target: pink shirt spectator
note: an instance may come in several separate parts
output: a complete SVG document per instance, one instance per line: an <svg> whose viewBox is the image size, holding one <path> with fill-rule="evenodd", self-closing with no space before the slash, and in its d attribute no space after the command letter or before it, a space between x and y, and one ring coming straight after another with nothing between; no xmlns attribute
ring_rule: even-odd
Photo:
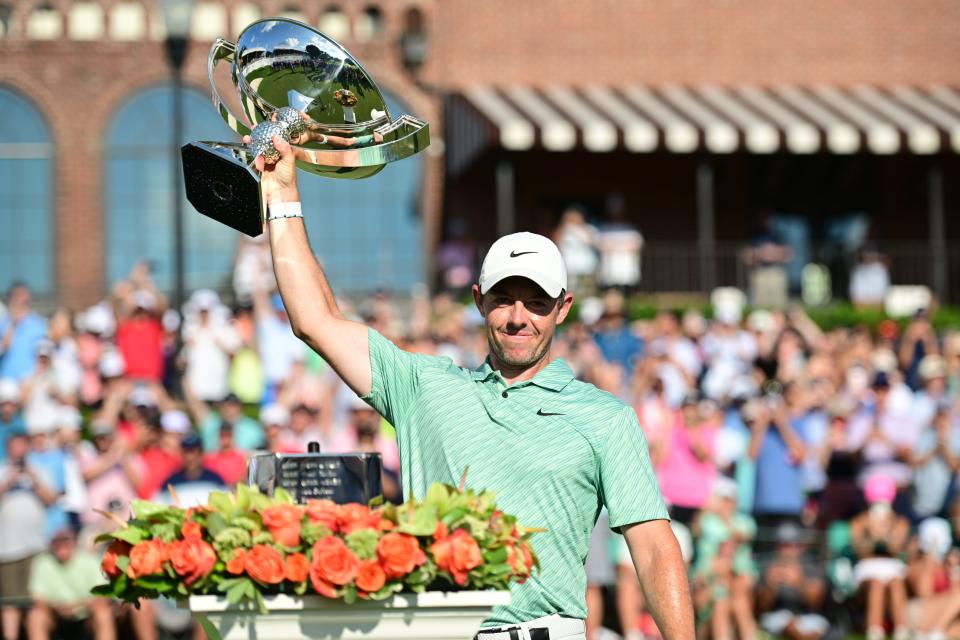
<svg viewBox="0 0 960 640"><path fill-rule="evenodd" d="M715 476L717 472L714 460L716 438L718 430L716 425L704 425L695 429L690 429L683 424L682 419L678 419L674 425L658 473L658 477L664 497L670 504L678 507L699 509L706 503L710 496ZM698 442L707 452L706 460L698 458L691 446Z"/></svg>
<svg viewBox="0 0 960 640"><path fill-rule="evenodd" d="M132 500L138 497L137 492L121 465L117 464L98 476L87 481L86 491L87 495L87 510L81 514L81 520L85 525L98 524L105 518L93 510L116 511L118 505L122 505L122 511L118 515L125 518L129 515L129 505ZM90 442L84 442L77 448L77 456L81 472L85 472L92 467L101 456ZM137 472L142 476L145 470L139 456L132 456L131 459Z"/></svg>
<svg viewBox="0 0 960 640"><path fill-rule="evenodd" d="M332 438L328 446L325 450L326 453L351 453L360 451L356 430L348 428L342 430ZM399 456L396 442L378 435L374 441L374 449L382 455L384 468L394 472L399 472Z"/></svg>

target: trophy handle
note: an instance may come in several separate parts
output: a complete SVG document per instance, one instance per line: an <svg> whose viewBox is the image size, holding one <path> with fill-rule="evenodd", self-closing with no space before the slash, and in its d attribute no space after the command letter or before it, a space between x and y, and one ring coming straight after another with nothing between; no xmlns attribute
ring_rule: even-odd
<svg viewBox="0 0 960 640"><path fill-rule="evenodd" d="M251 129L226 106L219 95L214 79L214 70L221 60L228 60L233 62L236 52L236 45L219 37L212 45L208 59L208 76L212 94L212 100L220 115L230 128L241 136L250 134Z"/></svg>

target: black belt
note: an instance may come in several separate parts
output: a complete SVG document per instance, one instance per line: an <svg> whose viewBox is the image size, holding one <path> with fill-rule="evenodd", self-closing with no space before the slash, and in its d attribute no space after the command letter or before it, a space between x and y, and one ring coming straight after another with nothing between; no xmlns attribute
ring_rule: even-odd
<svg viewBox="0 0 960 640"><path fill-rule="evenodd" d="M479 632L475 635L474 640L484 640L484 638L495 634L499 635L509 633L509 640L524 640L521 635L521 627L510 627L508 628L500 628L487 630ZM544 627L528 628L530 640L550 640L549 629Z"/></svg>

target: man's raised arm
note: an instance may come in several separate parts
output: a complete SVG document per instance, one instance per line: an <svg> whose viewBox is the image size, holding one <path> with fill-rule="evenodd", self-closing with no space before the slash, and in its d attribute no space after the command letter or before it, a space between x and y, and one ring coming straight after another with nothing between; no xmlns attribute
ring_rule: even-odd
<svg viewBox="0 0 960 640"><path fill-rule="evenodd" d="M368 343L368 329L365 325L348 320L341 314L330 286L310 247L302 217L291 217L268 220L274 270L282 299L294 333L327 361L347 384L360 396L369 395L372 385L371 370ZM280 204L300 202L296 178L295 154L289 143L276 135L272 141L282 157L275 165L265 165L262 155L256 159L256 168L262 172L261 186L268 208Z"/></svg>

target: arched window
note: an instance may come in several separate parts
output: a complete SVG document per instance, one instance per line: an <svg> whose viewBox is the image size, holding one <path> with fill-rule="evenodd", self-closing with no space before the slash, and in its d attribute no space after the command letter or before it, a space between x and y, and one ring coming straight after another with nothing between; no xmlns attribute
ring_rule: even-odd
<svg viewBox="0 0 960 640"><path fill-rule="evenodd" d="M158 86L140 92L129 99L114 116L107 132L105 160L106 164L105 215L106 253L106 270L108 281L113 282L126 276L137 261L148 260L153 264L156 283L163 289L172 290L174 275L174 218L172 194L173 163L171 143L172 111L172 89L168 86ZM187 288L209 287L222 288L230 282L231 261L238 233L197 213L187 201L181 189L184 208L184 230L185 279ZM235 137L219 117L205 94L192 89L184 89L181 110L185 118L182 143L194 140L231 140Z"/></svg>
<svg viewBox="0 0 960 640"><path fill-rule="evenodd" d="M54 199L51 155L52 145L47 125L37 110L20 96L10 91L0 88L0 129L0 227L3 231L0 235L0 291L6 291L14 281L24 281L39 295L49 294L54 292L54 235L52 210Z"/></svg>
<svg viewBox="0 0 960 640"><path fill-rule="evenodd" d="M12 23L13 9L9 3L0 3L0 38L8 37L13 35L13 21Z"/></svg>
<svg viewBox="0 0 960 640"><path fill-rule="evenodd" d="M380 37L383 31L383 18L381 10L375 6L368 6L356 19L354 31L355 37L360 41L370 41Z"/></svg>
<svg viewBox="0 0 960 640"><path fill-rule="evenodd" d="M62 17L59 13L51 4L44 2L33 9L28 18L27 25L27 34L29 38L41 40L51 40L59 38L62 32Z"/></svg>
<svg viewBox="0 0 960 640"><path fill-rule="evenodd" d="M364 180L330 179L300 173L299 184L304 203L304 215L312 247L323 263L335 291L345 293L371 292L380 289L406 292L414 283L425 282L420 194L422 189L423 154L388 164L381 172ZM409 111L389 96L385 96L391 116L395 118Z"/></svg>
<svg viewBox="0 0 960 640"><path fill-rule="evenodd" d="M348 38L350 34L350 25L349 20L344 12L337 5L330 5L321 13L318 24L320 31L334 39L339 41Z"/></svg>

